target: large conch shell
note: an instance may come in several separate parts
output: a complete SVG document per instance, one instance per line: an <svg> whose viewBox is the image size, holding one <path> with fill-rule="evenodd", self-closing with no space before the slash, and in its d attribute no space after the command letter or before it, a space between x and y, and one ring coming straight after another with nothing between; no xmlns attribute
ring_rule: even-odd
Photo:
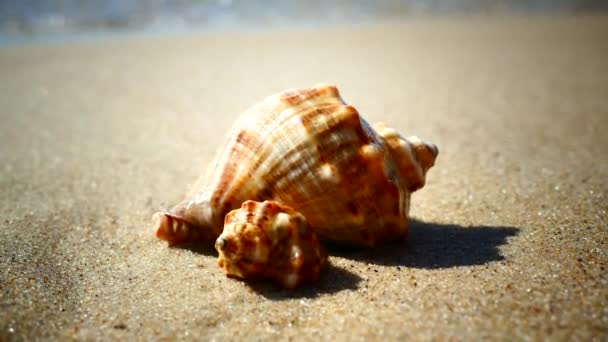
<svg viewBox="0 0 608 342"><path fill-rule="evenodd" d="M435 145L426 143L415 137L405 138L392 129L380 124L371 127L352 106L345 104L334 86L318 85L309 89L289 90L268 97L245 112L230 130L227 141L223 144L207 171L196 183L187 198L169 211L156 214L156 236L173 244L197 240L214 240L221 234L226 214L248 200L259 201L272 200L290 207L303 215L319 238L326 241L363 246L372 246L385 241L405 237L408 230L408 213L411 193L424 186L426 172L433 165L438 152Z"/></svg>

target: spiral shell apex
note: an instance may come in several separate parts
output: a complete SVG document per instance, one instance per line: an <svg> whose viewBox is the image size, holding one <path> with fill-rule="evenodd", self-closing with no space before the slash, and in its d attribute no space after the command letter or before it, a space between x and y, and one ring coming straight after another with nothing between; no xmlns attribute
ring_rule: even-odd
<svg viewBox="0 0 608 342"><path fill-rule="evenodd" d="M309 228L305 218L290 207L271 201L258 202L252 201L245 201L240 209L232 211L226 215L224 229L220 237L216 240L215 247L219 254L218 265L224 269L227 275L244 279L267 278L276 282L287 288L293 288L303 283L309 283L317 280L326 263L326 255L321 246L315 233Z"/></svg>

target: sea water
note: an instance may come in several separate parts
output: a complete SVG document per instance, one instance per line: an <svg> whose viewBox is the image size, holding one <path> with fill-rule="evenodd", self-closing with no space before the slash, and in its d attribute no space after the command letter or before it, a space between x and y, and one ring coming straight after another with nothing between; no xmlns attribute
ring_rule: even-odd
<svg viewBox="0 0 608 342"><path fill-rule="evenodd" d="M522 0L518 1L496 0L356 0L331 1L313 0L129 0L0 0L0 45L64 41L135 35L156 35L200 31L297 28L327 25L361 24L392 20L401 20L418 16L472 14L476 15L515 12L540 14L569 13L580 11L608 10L608 0Z"/></svg>

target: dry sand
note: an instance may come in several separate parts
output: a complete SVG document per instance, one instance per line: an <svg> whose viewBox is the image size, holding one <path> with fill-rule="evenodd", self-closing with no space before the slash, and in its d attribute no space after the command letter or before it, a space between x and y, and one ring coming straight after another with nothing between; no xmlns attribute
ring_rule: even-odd
<svg viewBox="0 0 608 342"><path fill-rule="evenodd" d="M608 42L608 16L581 16L566 18L522 18L418 20L396 25L289 32L224 33L174 38L151 38L0 49L0 194L0 340L51 338L114 339L200 338L211 339L427 339L518 338L570 340L608 338ZM151 235L151 213L177 202L207 163L238 113L259 99L284 88L308 86L318 82L337 83L345 99L372 121L383 120L409 135L414 133L438 144L441 153L424 189L414 195L412 213L416 219L408 242L371 250L330 250L332 267L317 286L289 292L265 283L250 284L226 278L216 264L216 253L207 247L169 248Z"/></svg>

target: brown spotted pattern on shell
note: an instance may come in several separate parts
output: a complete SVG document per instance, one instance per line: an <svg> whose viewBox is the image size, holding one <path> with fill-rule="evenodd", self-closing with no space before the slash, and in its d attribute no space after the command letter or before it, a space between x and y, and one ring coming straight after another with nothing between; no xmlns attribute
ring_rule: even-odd
<svg viewBox="0 0 608 342"><path fill-rule="evenodd" d="M216 241L215 246L219 254L218 265L224 269L227 275L245 279L268 278L287 288L293 288L303 283L310 283L317 280L326 263L327 258L314 231L310 229L304 216L287 206L273 201L256 202L252 201L245 201L240 209L231 211L226 215L223 233Z"/></svg>
<svg viewBox="0 0 608 342"><path fill-rule="evenodd" d="M288 206L303 215L320 239L339 243L363 246L373 246L385 241L402 238L407 235L410 194L424 185L426 172L433 165L438 152L436 147L415 137L405 138L383 124L369 125L352 106L345 104L334 85L318 85L308 89L286 91L270 96L243 113L231 129L226 140L207 169L184 200L169 211L156 214L156 236L172 244L197 240L214 240L221 234L226 214L248 200L258 201L271 200Z"/></svg>

